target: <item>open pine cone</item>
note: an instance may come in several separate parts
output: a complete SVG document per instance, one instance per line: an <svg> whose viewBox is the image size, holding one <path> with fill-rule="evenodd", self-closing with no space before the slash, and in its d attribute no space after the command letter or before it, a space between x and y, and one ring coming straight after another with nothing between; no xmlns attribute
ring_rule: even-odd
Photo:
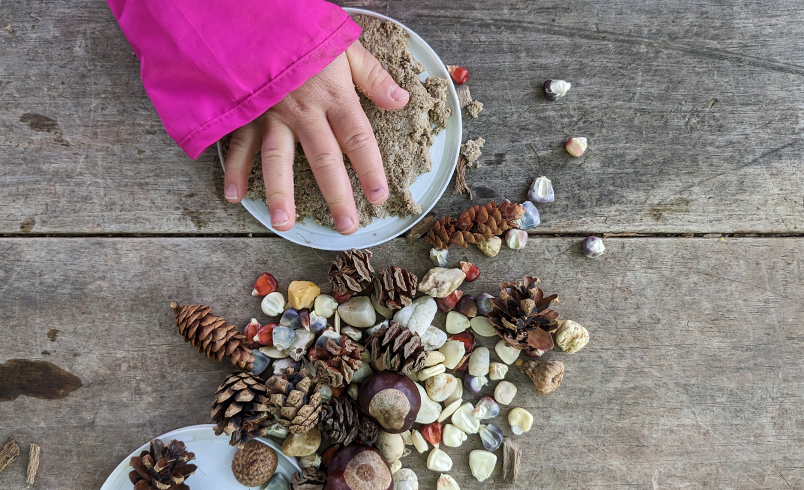
<svg viewBox="0 0 804 490"><path fill-rule="evenodd" d="M378 437L379 428L376 423L367 417L360 414L359 418L358 437L360 443L365 445L372 446L375 444Z"/></svg>
<svg viewBox="0 0 804 490"><path fill-rule="evenodd" d="M187 462L195 459L194 453L186 451L186 445L181 441L173 440L167 446L159 439L153 439L150 444L149 450L142 451L139 456L132 457L129 464L134 468L129 474L130 481L134 484L134 490L190 490L189 486L184 483L186 479L196 471L197 467L193 464L187 464Z"/></svg>
<svg viewBox="0 0 804 490"><path fill-rule="evenodd" d="M215 431L216 435L224 434L231 436L230 445L238 446L258 437L265 436L268 431L265 427L269 412L267 390L262 379L249 372L243 371L228 375L216 392L212 405L211 418L216 424Z"/></svg>
<svg viewBox="0 0 804 490"><path fill-rule="evenodd" d="M464 211L455 219L444 217L439 220L425 236L424 240L438 248L447 249L451 244L466 248L470 244L475 244L485 241L494 236L500 236L509 229L515 227L513 222L521 217L524 213L524 209L521 205L512 203L508 201L498 204L494 200L484 205L477 205Z"/></svg>
<svg viewBox="0 0 804 490"><path fill-rule="evenodd" d="M391 269L384 269L375 277L373 287L375 296L380 304L392 310L400 309L406 306L410 305L417 292L418 279L416 275L402 268L393 265Z"/></svg>
<svg viewBox="0 0 804 490"><path fill-rule="evenodd" d="M330 268L328 276L328 280L331 284L334 292L340 295L344 295L348 293L357 294L366 289L371 283L374 270L370 263L373 253L368 250L360 250L353 249L343 252L337 256Z"/></svg>
<svg viewBox="0 0 804 490"><path fill-rule="evenodd" d="M419 335L391 320L389 326L383 326L366 339L365 344L372 362L380 360L384 369L407 375L424 367L426 355Z"/></svg>
<svg viewBox="0 0 804 490"><path fill-rule="evenodd" d="M350 444L355 440L358 435L360 424L358 409L356 402L350 396L342 395L336 398L332 398L325 402L322 408L318 424L321 433L330 444L341 444L345 446Z"/></svg>
<svg viewBox="0 0 804 490"><path fill-rule="evenodd" d="M204 353L210 358L221 361L225 355L230 356L231 362L240 369L249 370L253 368L254 357L251 350L246 346L247 342L245 337L234 325L230 325L221 317L213 315L210 307L202 305L185 305L181 306L174 302L170 305L174 310L177 326L185 341L189 341L193 347L198 347L199 352Z"/></svg>
<svg viewBox="0 0 804 490"><path fill-rule="evenodd" d="M286 368L282 374L275 374L266 381L265 385L270 395L270 406L268 410L275 416L278 422L292 433L304 433L317 425L322 406L320 388L320 383L312 377L308 370L303 368L298 372L292 368Z"/></svg>
<svg viewBox="0 0 804 490"><path fill-rule="evenodd" d="M354 373L361 368L362 364L359 346L346 336L341 336L337 342L332 338L327 338L323 347L317 346L311 351L310 358L321 382L335 388L345 386L351 383Z"/></svg>
<svg viewBox="0 0 804 490"><path fill-rule="evenodd" d="M290 487L291 490L323 490L325 486L327 478L326 473L313 467L303 469L301 472L297 472L292 475Z"/></svg>
<svg viewBox="0 0 804 490"><path fill-rule="evenodd" d="M517 282L500 283L500 296L491 300L492 310L488 317L497 332L508 344L533 356L540 356L544 351L552 349L554 344L551 332L558 328L555 320L559 317L557 312L549 308L552 302L557 300L557 294L545 297L543 290L536 285L540 280L529 275Z"/></svg>

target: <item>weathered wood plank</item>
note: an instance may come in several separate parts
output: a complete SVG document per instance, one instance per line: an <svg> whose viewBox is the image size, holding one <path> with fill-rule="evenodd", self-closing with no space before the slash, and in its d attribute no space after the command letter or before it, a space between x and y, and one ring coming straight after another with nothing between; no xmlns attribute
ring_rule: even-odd
<svg viewBox="0 0 804 490"><path fill-rule="evenodd" d="M801 121L804 93L797 89L804 71L800 56L804 41L801 4L790 1L777 2L771 10L761 3L739 0L715 2L619 0L602 3L587 2L463 1L434 0L425 2L349 0L345 5L369 8L397 18L419 32L447 62L468 66L472 93L486 104L480 119L466 123L467 136L487 139L482 169L470 171L468 178L479 199L524 198L528 183L542 173L554 180L558 202L544 206L542 232L801 232L804 220L800 173ZM138 65L104 2L80 0L67 4L45 0L5 4L0 12L0 24L11 25L15 32L0 31L0 98L2 102L0 156L0 232L67 233L214 233L266 231L243 210L222 200L221 173L212 151L192 163L165 134L138 80ZM539 85L547 77L562 77L573 82L573 89L565 100L550 104L539 95ZM581 159L569 158L560 145L571 134L590 137L590 151ZM464 197L447 195L437 207L439 213L455 212L468 204ZM45 115L56 122L38 121L25 114Z"/></svg>
<svg viewBox="0 0 804 490"><path fill-rule="evenodd" d="M497 259L487 259L472 249L464 254L482 268L480 279L464 288L467 292L493 291L495 283L530 273L542 278L545 291L561 293L560 313L589 327L592 342L576 355L553 353L568 365L563 385L548 397L537 396L520 373L508 374L521 388L514 402L538 414L533 430L520 440L527 446L519 488L771 488L804 486L801 404L804 400L802 319L804 315L801 261L804 239L609 239L607 253L597 261L579 255L576 239L535 239L520 253L504 250ZM0 364L14 358L46 360L80 377L84 386L61 400L41 400L23 396L0 404L0 440L12 435L22 444L36 442L42 445L41 488L96 489L120 460L141 443L167 430L207 421L210 394L231 367L206 360L180 341L167 304L173 300L210 303L217 313L240 325L259 313L259 300L249 295L255 275L267 269L275 273L283 288L293 279L323 280L330 254L303 249L276 238L248 239L20 239L0 239ZM429 267L424 246L398 240L375 249L375 265L383 267L395 263L421 274ZM463 447L450 451L456 466L452 472L465 490L483 488L468 475L467 452L480 446L474 436ZM17 461L0 476L0 490L21 488L25 475L24 462ZM422 488L433 488L436 475L424 469L424 458L413 454L404 461L420 474ZM461 250L453 250L453 262L465 256ZM506 421L499 424L509 434Z"/></svg>

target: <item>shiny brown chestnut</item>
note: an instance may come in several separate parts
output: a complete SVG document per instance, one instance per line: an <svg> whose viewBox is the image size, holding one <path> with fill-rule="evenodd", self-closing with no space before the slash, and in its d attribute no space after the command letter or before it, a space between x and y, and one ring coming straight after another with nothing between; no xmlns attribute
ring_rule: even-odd
<svg viewBox="0 0 804 490"><path fill-rule="evenodd" d="M325 490L392 490L394 486L393 479L389 464L379 452L367 446L352 444L341 449L333 456L329 464Z"/></svg>
<svg viewBox="0 0 804 490"><path fill-rule="evenodd" d="M421 397L415 383L407 376L388 371L383 371L370 376L360 387L357 400L360 413L372 419L388 433L401 433L410 429L413 425L420 409L421 403Z"/></svg>

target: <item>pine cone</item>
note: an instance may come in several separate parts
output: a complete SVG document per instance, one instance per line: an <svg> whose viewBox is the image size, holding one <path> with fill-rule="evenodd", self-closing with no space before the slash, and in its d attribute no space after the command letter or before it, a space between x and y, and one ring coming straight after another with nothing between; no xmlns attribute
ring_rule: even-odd
<svg viewBox="0 0 804 490"><path fill-rule="evenodd" d="M340 397L332 398L325 402L322 408L319 421L318 426L322 434L330 444L341 444L345 446L351 444L358 435L359 425L359 415L357 406L355 401L348 396L341 395Z"/></svg>
<svg viewBox="0 0 804 490"><path fill-rule="evenodd" d="M379 428L376 423L367 417L361 415L359 418L358 437L361 442L365 445L372 446L376 443Z"/></svg>
<svg viewBox="0 0 804 490"><path fill-rule="evenodd" d="M497 332L508 344L533 356L539 356L545 351L553 348L554 344L551 332L558 328L555 320L559 317L556 311L549 309L552 302L557 300L557 294L545 297L542 289L536 286L540 280L531 276L525 276L522 281L503 283L499 284L500 292L499 298L491 299L492 310L488 317Z"/></svg>
<svg viewBox="0 0 804 490"><path fill-rule="evenodd" d="M367 288L371 283L374 270L370 263L373 253L368 250L361 250L351 249L338 255L330 268L328 279L332 286L334 292L340 295L349 293L356 294L361 292Z"/></svg>
<svg viewBox="0 0 804 490"><path fill-rule="evenodd" d="M297 472L292 475L290 489L292 490L323 490L328 476L322 471L312 467L303 469L301 473Z"/></svg>
<svg viewBox="0 0 804 490"><path fill-rule="evenodd" d="M179 332L185 340L190 342L193 347L198 347L199 352L204 353L210 358L221 361L225 355L229 355L232 363L240 369L249 370L253 368L254 357L251 350L246 346L247 342L245 336L233 325L228 325L223 318L213 315L210 307L202 305L186 305L180 306L175 302L170 304L174 311Z"/></svg>
<svg viewBox="0 0 804 490"><path fill-rule="evenodd" d="M392 310L400 309L406 306L410 305L417 292L418 279L416 275L402 268L393 265L391 269L383 269L374 280L374 293L379 303L384 306Z"/></svg>
<svg viewBox="0 0 804 490"><path fill-rule="evenodd" d="M380 360L384 369L407 375L423 368L426 355L419 335L391 320L389 327L383 326L367 338L365 344L372 362Z"/></svg>
<svg viewBox="0 0 804 490"><path fill-rule="evenodd" d="M193 464L187 464L187 462L195 459L194 453L186 451L186 445L181 441L173 440L166 447L160 439L155 439L151 441L149 450L142 451L139 456L131 457L130 464L134 469L129 474L130 481L134 484L134 490L188 490L191 488L183 482L196 471L197 467Z"/></svg>
<svg viewBox="0 0 804 490"><path fill-rule="evenodd" d="M235 446L240 446L252 439L266 435L268 431L265 427L269 412L267 390L262 379L249 372L243 371L228 375L217 391L212 405L211 418L216 424L215 431L216 435L224 434L231 436L230 445Z"/></svg>
<svg viewBox="0 0 804 490"><path fill-rule="evenodd" d="M341 336L338 342L331 338L327 339L323 347L317 346L311 351L310 358L321 382L335 388L348 385L351 381L354 374L362 365L359 346L346 336Z"/></svg>
<svg viewBox="0 0 804 490"><path fill-rule="evenodd" d="M424 240L438 248L447 249L451 244L463 247L485 241L494 236L499 236L509 229L514 227L513 221L519 219L524 213L524 208L520 205L506 201L498 205L494 200L484 205L477 205L466 210L459 215L456 220L449 217L441 218L426 235Z"/></svg>
<svg viewBox="0 0 804 490"><path fill-rule="evenodd" d="M293 368L286 368L282 374L275 374L266 381L265 385L270 395L268 410L275 416L279 423L293 433L304 433L317 425L322 406L320 390L321 386L304 367L298 372Z"/></svg>

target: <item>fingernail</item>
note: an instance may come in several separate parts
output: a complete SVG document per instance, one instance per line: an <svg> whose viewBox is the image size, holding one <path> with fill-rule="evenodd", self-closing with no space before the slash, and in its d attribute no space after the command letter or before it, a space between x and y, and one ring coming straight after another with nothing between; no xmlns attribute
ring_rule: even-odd
<svg viewBox="0 0 804 490"><path fill-rule="evenodd" d="M351 231L353 227L354 223L351 218L341 218L336 222L336 227L339 233L346 233Z"/></svg>
<svg viewBox="0 0 804 490"><path fill-rule="evenodd" d="M383 199L386 195L386 191L384 187L379 186L372 189L369 194L369 200L372 204L377 203Z"/></svg>
<svg viewBox="0 0 804 490"><path fill-rule="evenodd" d="M391 89L390 96L394 101L399 101L405 99L409 97L409 93L405 90L398 86Z"/></svg>
<svg viewBox="0 0 804 490"><path fill-rule="evenodd" d="M275 210L270 213L271 217L271 222L272 226L276 227L283 226L287 224L289 220L288 216L286 212L282 210Z"/></svg>
<svg viewBox="0 0 804 490"><path fill-rule="evenodd" d="M225 187L225 197L230 200L237 199L237 189L235 185L231 184Z"/></svg>

